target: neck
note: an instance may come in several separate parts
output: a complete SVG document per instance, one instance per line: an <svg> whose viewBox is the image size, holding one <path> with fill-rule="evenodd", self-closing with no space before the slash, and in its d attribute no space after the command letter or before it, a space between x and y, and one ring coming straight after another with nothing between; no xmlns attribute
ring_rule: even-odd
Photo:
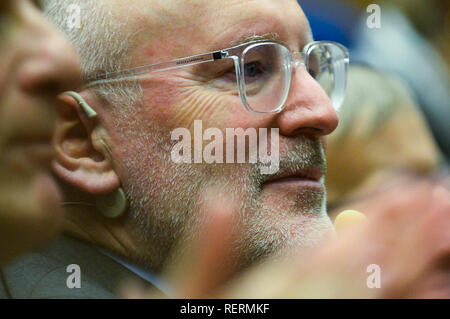
<svg viewBox="0 0 450 319"><path fill-rule="evenodd" d="M101 215L93 204L88 202L81 202L71 201L65 203L65 216L63 226L63 232L66 234L104 249L124 258L130 260L134 260L137 253L135 246L125 231L127 220L126 216L116 219L109 219Z"/></svg>
<svg viewBox="0 0 450 319"><path fill-rule="evenodd" d="M136 230L137 226L131 215L130 211L125 212L123 216L113 219L104 217L97 209L95 203L95 197L75 189L64 183L60 183L64 196L64 213L63 232L68 235L108 251L124 259L135 263L145 267L157 270L161 263L157 263L154 257L159 256L155 245L150 244L142 238L142 234L139 234Z"/></svg>

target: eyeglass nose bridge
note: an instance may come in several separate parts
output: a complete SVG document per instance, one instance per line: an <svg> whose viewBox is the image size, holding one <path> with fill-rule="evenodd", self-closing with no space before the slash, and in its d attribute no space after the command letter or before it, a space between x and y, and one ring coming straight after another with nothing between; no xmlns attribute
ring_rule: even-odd
<svg viewBox="0 0 450 319"><path fill-rule="evenodd" d="M304 68L306 66L303 52L296 51L292 51L291 53L292 57L292 69L295 71L301 64Z"/></svg>

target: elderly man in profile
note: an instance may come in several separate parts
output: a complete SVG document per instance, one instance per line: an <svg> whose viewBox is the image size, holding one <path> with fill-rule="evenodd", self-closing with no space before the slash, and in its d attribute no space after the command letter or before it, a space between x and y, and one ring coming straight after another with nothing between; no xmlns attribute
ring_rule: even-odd
<svg viewBox="0 0 450 319"><path fill-rule="evenodd" d="M173 249L179 241L196 241L198 225L209 216L208 193L228 201L233 211L233 237L231 258L226 261L237 271L270 256L279 255L288 250L300 251L314 246L334 232L325 208L325 190L323 185L325 170L325 136L335 129L338 122L336 110L342 100L348 56L345 49L338 44L326 42L315 43L306 18L296 0L222 1L199 0L73 1L49 1L45 5L48 16L64 30L79 52L86 82L85 88L77 93L70 92L60 97L60 113L54 139L56 155L52 166L64 189L66 213L65 236L41 252L34 253L4 272L12 295L22 297L113 297L119 279L128 276L142 283L147 282L165 291L167 287L160 281L159 274L172 259ZM278 134L269 134L268 141L278 139L279 151L279 171L262 175L260 162L229 163L219 159L227 157L229 140L224 140L224 153L217 156L215 162L174 162L171 154L175 143L172 132L180 127L190 130L195 152L194 122L201 120L204 131L210 128L224 132L230 128L278 129ZM69 3L79 5L80 28L67 25ZM81 275L79 286L70 271Z"/></svg>
<svg viewBox="0 0 450 319"><path fill-rule="evenodd" d="M333 230L326 212L323 179L325 171L324 137L335 129L338 122L336 113L325 91L314 78L313 69L318 65L310 65L311 72L304 66L308 57L300 52L314 40L306 18L296 0L226 1L153 1L45 1L45 9L50 19L65 31L79 53L87 85L79 94L96 116L89 116L74 97L68 94L61 97L60 116L54 140L57 155L52 167L65 188L66 216L65 233L76 239L64 238L52 245L58 253L49 252L43 259L58 254L60 272L46 273L44 283L35 283L33 296L78 294L92 297L113 296L104 285L94 283L107 277L110 263L136 271L142 267L156 274L166 265L172 248L180 238L189 241L196 237L196 226L207 213L202 208L205 193L211 189L239 204L233 220L242 234L233 244L233 265L239 269L287 247L311 247ZM263 175L260 169L261 163L173 163L170 155L174 142L170 133L177 128L193 129L194 120L202 120L203 129L215 128L225 132L226 128L279 128L280 169L275 174ZM116 213L114 219L103 216L97 202L108 194L126 201L127 210ZM325 43L310 47L311 56L323 52L346 62L345 50L337 45ZM65 271L69 264L79 265L82 277L81 289L67 289L65 279L71 274ZM68 6L79 5L80 29L67 23L71 13ZM28 270L44 273L49 269L33 268L33 260L28 260ZM85 245L93 245L96 251L86 252ZM82 257L76 257L75 250L83 251ZM240 88L237 82L242 79L245 88ZM243 57L242 61L231 56ZM18 275L11 269L11 276Z"/></svg>

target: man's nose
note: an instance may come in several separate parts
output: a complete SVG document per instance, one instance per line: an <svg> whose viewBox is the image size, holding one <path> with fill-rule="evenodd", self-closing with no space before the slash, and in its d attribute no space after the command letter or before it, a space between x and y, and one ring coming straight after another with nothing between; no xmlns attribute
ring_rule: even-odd
<svg viewBox="0 0 450 319"><path fill-rule="evenodd" d="M68 41L52 26L44 22L39 25L35 25L39 30L34 32L35 37L29 45L27 54L19 67L18 79L21 89L31 94L50 94L55 95L67 90L73 90L81 85L81 71L78 60L72 47Z"/></svg>
<svg viewBox="0 0 450 319"><path fill-rule="evenodd" d="M290 91L286 106L277 118L278 126L280 130L280 134L287 136L294 136L304 134L316 136L328 135L335 130L338 124L338 119L337 114L331 104L331 102L325 92L317 81L313 78L309 74L303 66L299 66L294 72Z"/></svg>

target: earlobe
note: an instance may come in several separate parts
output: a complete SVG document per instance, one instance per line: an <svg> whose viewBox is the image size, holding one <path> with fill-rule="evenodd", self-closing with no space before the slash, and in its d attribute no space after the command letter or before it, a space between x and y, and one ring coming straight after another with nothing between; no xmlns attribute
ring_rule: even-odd
<svg viewBox="0 0 450 319"><path fill-rule="evenodd" d="M74 98L73 94L64 94L59 97L59 106L58 119L55 131L53 142L56 153L56 157L52 164L54 172L65 182L78 188L83 191L94 195L110 193L120 187L120 180L113 168L112 158L109 153L110 151L107 142L108 136L106 132L98 121L97 114L92 107L83 100L84 106L80 106L80 98ZM86 112L86 105L91 110Z"/></svg>

